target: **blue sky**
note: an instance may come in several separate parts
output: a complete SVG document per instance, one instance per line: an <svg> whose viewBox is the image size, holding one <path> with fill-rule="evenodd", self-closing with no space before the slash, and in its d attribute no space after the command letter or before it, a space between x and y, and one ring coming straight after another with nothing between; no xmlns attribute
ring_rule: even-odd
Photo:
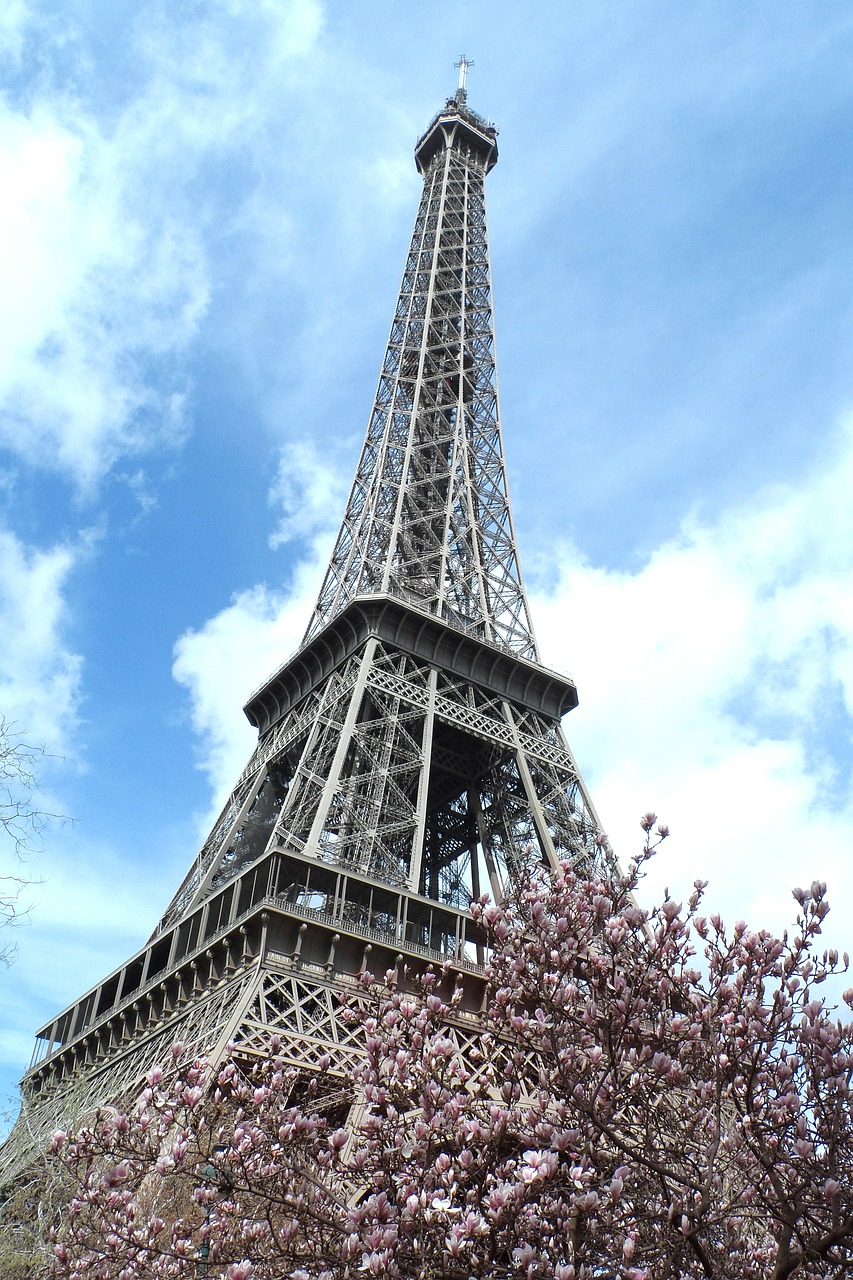
<svg viewBox="0 0 853 1280"><path fill-rule="evenodd" d="M0 571L0 706L30 741L48 744L44 804L76 820L49 833L46 850L32 861L31 924L17 932L18 961L0 977L0 1094L14 1092L38 1024L138 948L169 899L253 742L240 710L247 695L297 644L315 597L367 419L419 193L412 144L454 85L459 52L471 56L470 104L500 125L501 157L488 191L502 409L514 510L538 636L546 660L576 677L581 701L565 727L614 844L627 857L637 845L639 814L653 806L674 828L648 889L684 893L698 875L725 916L781 929L792 916L791 886L819 877L831 883L830 941L842 948L851 935L853 632L853 179L851 167L853 16L846 7L790 0L704 5L658 2L508 4L209 0L206 4L6 0L0 19Z"/></svg>

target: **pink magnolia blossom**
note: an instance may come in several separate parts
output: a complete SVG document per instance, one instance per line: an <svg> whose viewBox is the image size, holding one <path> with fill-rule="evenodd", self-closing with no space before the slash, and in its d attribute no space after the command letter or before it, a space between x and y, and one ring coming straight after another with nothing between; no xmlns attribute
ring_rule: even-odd
<svg viewBox="0 0 853 1280"><path fill-rule="evenodd" d="M267 1059L251 1068L236 1052L214 1071L178 1046L121 1124L94 1121L69 1137L54 1135L51 1156L73 1181L74 1197L53 1226L51 1272L67 1280L123 1276L124 1280L356 1280L357 1276L487 1278L522 1275L530 1280L693 1280L813 1280L853 1275L853 1032L824 993L826 979L847 964L817 946L827 907L823 883L795 893L799 913L789 937L778 938L701 912L706 883L697 880L685 905L669 897L652 910L635 901L643 867L667 831L651 812L642 819L647 845L626 876L587 876L567 863L550 883L521 884L504 904L474 903L472 912L489 953L488 998L479 1026L459 1011L460 987L450 969L416 976L395 968L384 984L363 980L340 1017L362 1035L363 1059L350 1084L354 1116L341 1122L341 1081L328 1054L310 1079L285 1065L276 1039Z"/></svg>

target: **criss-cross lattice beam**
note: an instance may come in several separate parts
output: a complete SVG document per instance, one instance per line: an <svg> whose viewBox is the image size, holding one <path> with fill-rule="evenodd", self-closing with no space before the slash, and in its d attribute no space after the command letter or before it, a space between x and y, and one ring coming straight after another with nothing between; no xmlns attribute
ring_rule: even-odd
<svg viewBox="0 0 853 1280"><path fill-rule="evenodd" d="M417 156L424 175L424 187L367 434L344 518L306 639L313 637L357 595L382 592L410 601L517 654L537 658L520 570L509 503L500 424L492 320L484 179L495 158L494 133L459 100L452 100L420 142Z"/></svg>

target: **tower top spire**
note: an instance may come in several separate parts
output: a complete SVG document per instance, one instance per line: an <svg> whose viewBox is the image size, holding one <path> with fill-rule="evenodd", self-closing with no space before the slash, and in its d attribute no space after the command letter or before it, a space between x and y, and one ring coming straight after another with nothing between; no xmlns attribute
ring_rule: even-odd
<svg viewBox="0 0 853 1280"><path fill-rule="evenodd" d="M457 98L464 102L467 97L467 75L468 69L474 65L473 60L469 60L463 52L458 61L453 64L459 72L457 91Z"/></svg>

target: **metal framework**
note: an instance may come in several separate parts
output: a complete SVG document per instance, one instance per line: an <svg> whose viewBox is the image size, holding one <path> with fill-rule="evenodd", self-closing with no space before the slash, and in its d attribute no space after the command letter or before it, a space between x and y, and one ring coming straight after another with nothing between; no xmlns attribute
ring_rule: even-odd
<svg viewBox="0 0 853 1280"><path fill-rule="evenodd" d="M595 812L560 727L560 717L577 702L573 682L541 666L530 622L508 498L497 392L484 183L497 158L496 129L467 107L462 59L460 88L421 136L414 155L424 186L363 450L334 551L301 650L251 697L244 710L259 732L258 744L216 823L148 942L136 955L39 1031L35 1059L23 1082L24 1112L5 1154L13 1162L47 1127L131 1090L172 1039L190 1039L216 1059L231 1041L247 1055L260 1054L273 1030L283 1037L290 1060L308 1069L327 1052L344 1078L358 1049L334 999L364 972L440 963L465 977L468 1014L481 1000L483 954L467 907L483 891L500 898L513 878L566 860L592 867L603 856ZM455 1032L463 1055L476 1030L464 1011Z"/></svg>

